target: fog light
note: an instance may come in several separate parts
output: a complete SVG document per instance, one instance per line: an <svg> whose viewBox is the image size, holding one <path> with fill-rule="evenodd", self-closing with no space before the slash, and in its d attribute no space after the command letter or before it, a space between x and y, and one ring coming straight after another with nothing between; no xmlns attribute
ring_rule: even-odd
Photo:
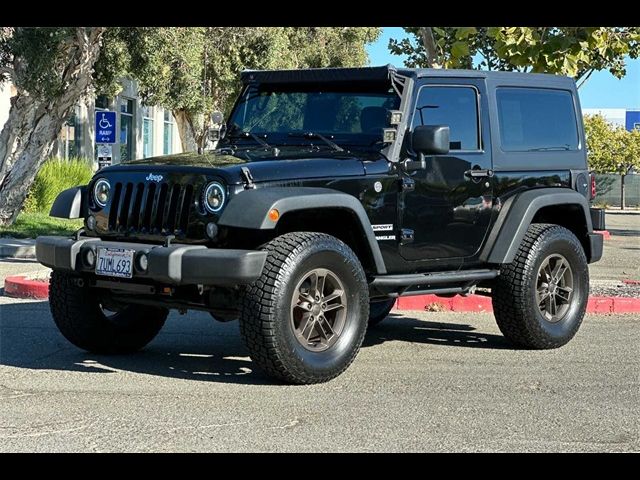
<svg viewBox="0 0 640 480"><path fill-rule="evenodd" d="M206 225L206 232L207 236L211 239L215 239L218 233L218 228L216 224L212 222L211 222Z"/></svg>
<svg viewBox="0 0 640 480"><path fill-rule="evenodd" d="M392 125L397 125L401 123L402 119L402 111L396 110L391 110L389 113L389 123Z"/></svg>
<svg viewBox="0 0 640 480"><path fill-rule="evenodd" d="M138 256L137 261L137 265L139 270L143 272L146 272L148 268L148 257L146 253L140 253Z"/></svg>
<svg viewBox="0 0 640 480"><path fill-rule="evenodd" d="M87 266L93 268L95 265L96 256L94 250L91 248L87 248L84 253L84 261L86 265Z"/></svg>
<svg viewBox="0 0 640 480"><path fill-rule="evenodd" d="M92 215L91 215L87 218L86 222L86 226L88 230L95 230L96 226L96 220L94 216Z"/></svg>
<svg viewBox="0 0 640 480"><path fill-rule="evenodd" d="M392 128L385 128L387 129L383 129L383 141L386 143L392 143L396 138L396 130Z"/></svg>

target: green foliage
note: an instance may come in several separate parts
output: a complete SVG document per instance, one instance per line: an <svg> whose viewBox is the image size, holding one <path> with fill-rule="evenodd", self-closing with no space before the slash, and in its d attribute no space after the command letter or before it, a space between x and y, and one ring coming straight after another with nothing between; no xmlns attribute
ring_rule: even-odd
<svg viewBox="0 0 640 480"><path fill-rule="evenodd" d="M130 61L130 75L138 80L141 94L146 103L160 105L173 110L183 110L193 113L211 113L215 108L227 113L240 87L239 74L244 69L296 68L353 65L363 65L367 63L366 44L375 41L380 33L380 28L350 27L199 27L177 28L173 27L145 28L129 28L117 35L117 42L124 42Z"/></svg>
<svg viewBox="0 0 640 480"><path fill-rule="evenodd" d="M80 185L87 185L93 174L93 169L91 161L86 159L76 159L66 160L55 158L47 161L45 163L36 176L36 177L23 208L24 212L33 213L39 212L48 214L52 204L55 199L60 192L66 189Z"/></svg>
<svg viewBox="0 0 640 480"><path fill-rule="evenodd" d="M406 66L413 67L437 66L447 68L477 68L495 70L544 72L571 76L577 79L586 79L592 72L606 69L619 79L626 74L625 57L637 58L640 53L640 27L433 27L433 40L436 46L437 59L428 58L423 40L424 27L407 27L403 29L411 36L400 41L391 39L388 47L392 53L408 55ZM472 58L478 54L481 59L475 66Z"/></svg>
<svg viewBox="0 0 640 480"><path fill-rule="evenodd" d="M640 169L640 130L634 130L630 132L620 126L614 126L609 123L600 115L586 116L584 118L585 133L587 143L589 168L599 173L612 173L627 174L633 169Z"/></svg>
<svg viewBox="0 0 640 480"><path fill-rule="evenodd" d="M18 216L14 224L10 226L0 226L0 237L23 238L35 238L41 235L55 235L66 236L70 235L82 227L84 221L74 219L72 220L49 217L47 213L38 212L32 213L22 211Z"/></svg>

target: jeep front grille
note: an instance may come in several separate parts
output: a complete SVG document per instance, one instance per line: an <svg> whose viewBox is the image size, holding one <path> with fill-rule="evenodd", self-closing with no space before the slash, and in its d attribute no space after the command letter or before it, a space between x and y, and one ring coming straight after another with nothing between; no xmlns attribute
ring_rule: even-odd
<svg viewBox="0 0 640 480"><path fill-rule="evenodd" d="M133 233L170 235L174 234L178 235L185 232L188 225L190 209L193 199L194 189L192 185L185 185L164 183L123 183L119 182L115 184L109 214L108 225L109 231L119 233Z"/></svg>

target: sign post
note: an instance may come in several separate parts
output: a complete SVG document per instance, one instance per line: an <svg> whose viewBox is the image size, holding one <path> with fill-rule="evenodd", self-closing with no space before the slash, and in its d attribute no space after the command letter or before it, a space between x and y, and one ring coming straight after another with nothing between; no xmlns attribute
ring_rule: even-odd
<svg viewBox="0 0 640 480"><path fill-rule="evenodd" d="M112 111L95 111L95 141L97 145L98 168L101 169L112 164L112 144L116 143L116 112Z"/></svg>

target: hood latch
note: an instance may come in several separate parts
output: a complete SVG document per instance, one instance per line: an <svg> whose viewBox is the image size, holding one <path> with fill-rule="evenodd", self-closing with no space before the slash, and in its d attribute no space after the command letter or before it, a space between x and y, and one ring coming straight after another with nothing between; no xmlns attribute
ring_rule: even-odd
<svg viewBox="0 0 640 480"><path fill-rule="evenodd" d="M245 190L250 189L255 189L256 187L254 183L254 179L248 167L242 165L241 170L241 175L243 179L244 183L244 188Z"/></svg>

